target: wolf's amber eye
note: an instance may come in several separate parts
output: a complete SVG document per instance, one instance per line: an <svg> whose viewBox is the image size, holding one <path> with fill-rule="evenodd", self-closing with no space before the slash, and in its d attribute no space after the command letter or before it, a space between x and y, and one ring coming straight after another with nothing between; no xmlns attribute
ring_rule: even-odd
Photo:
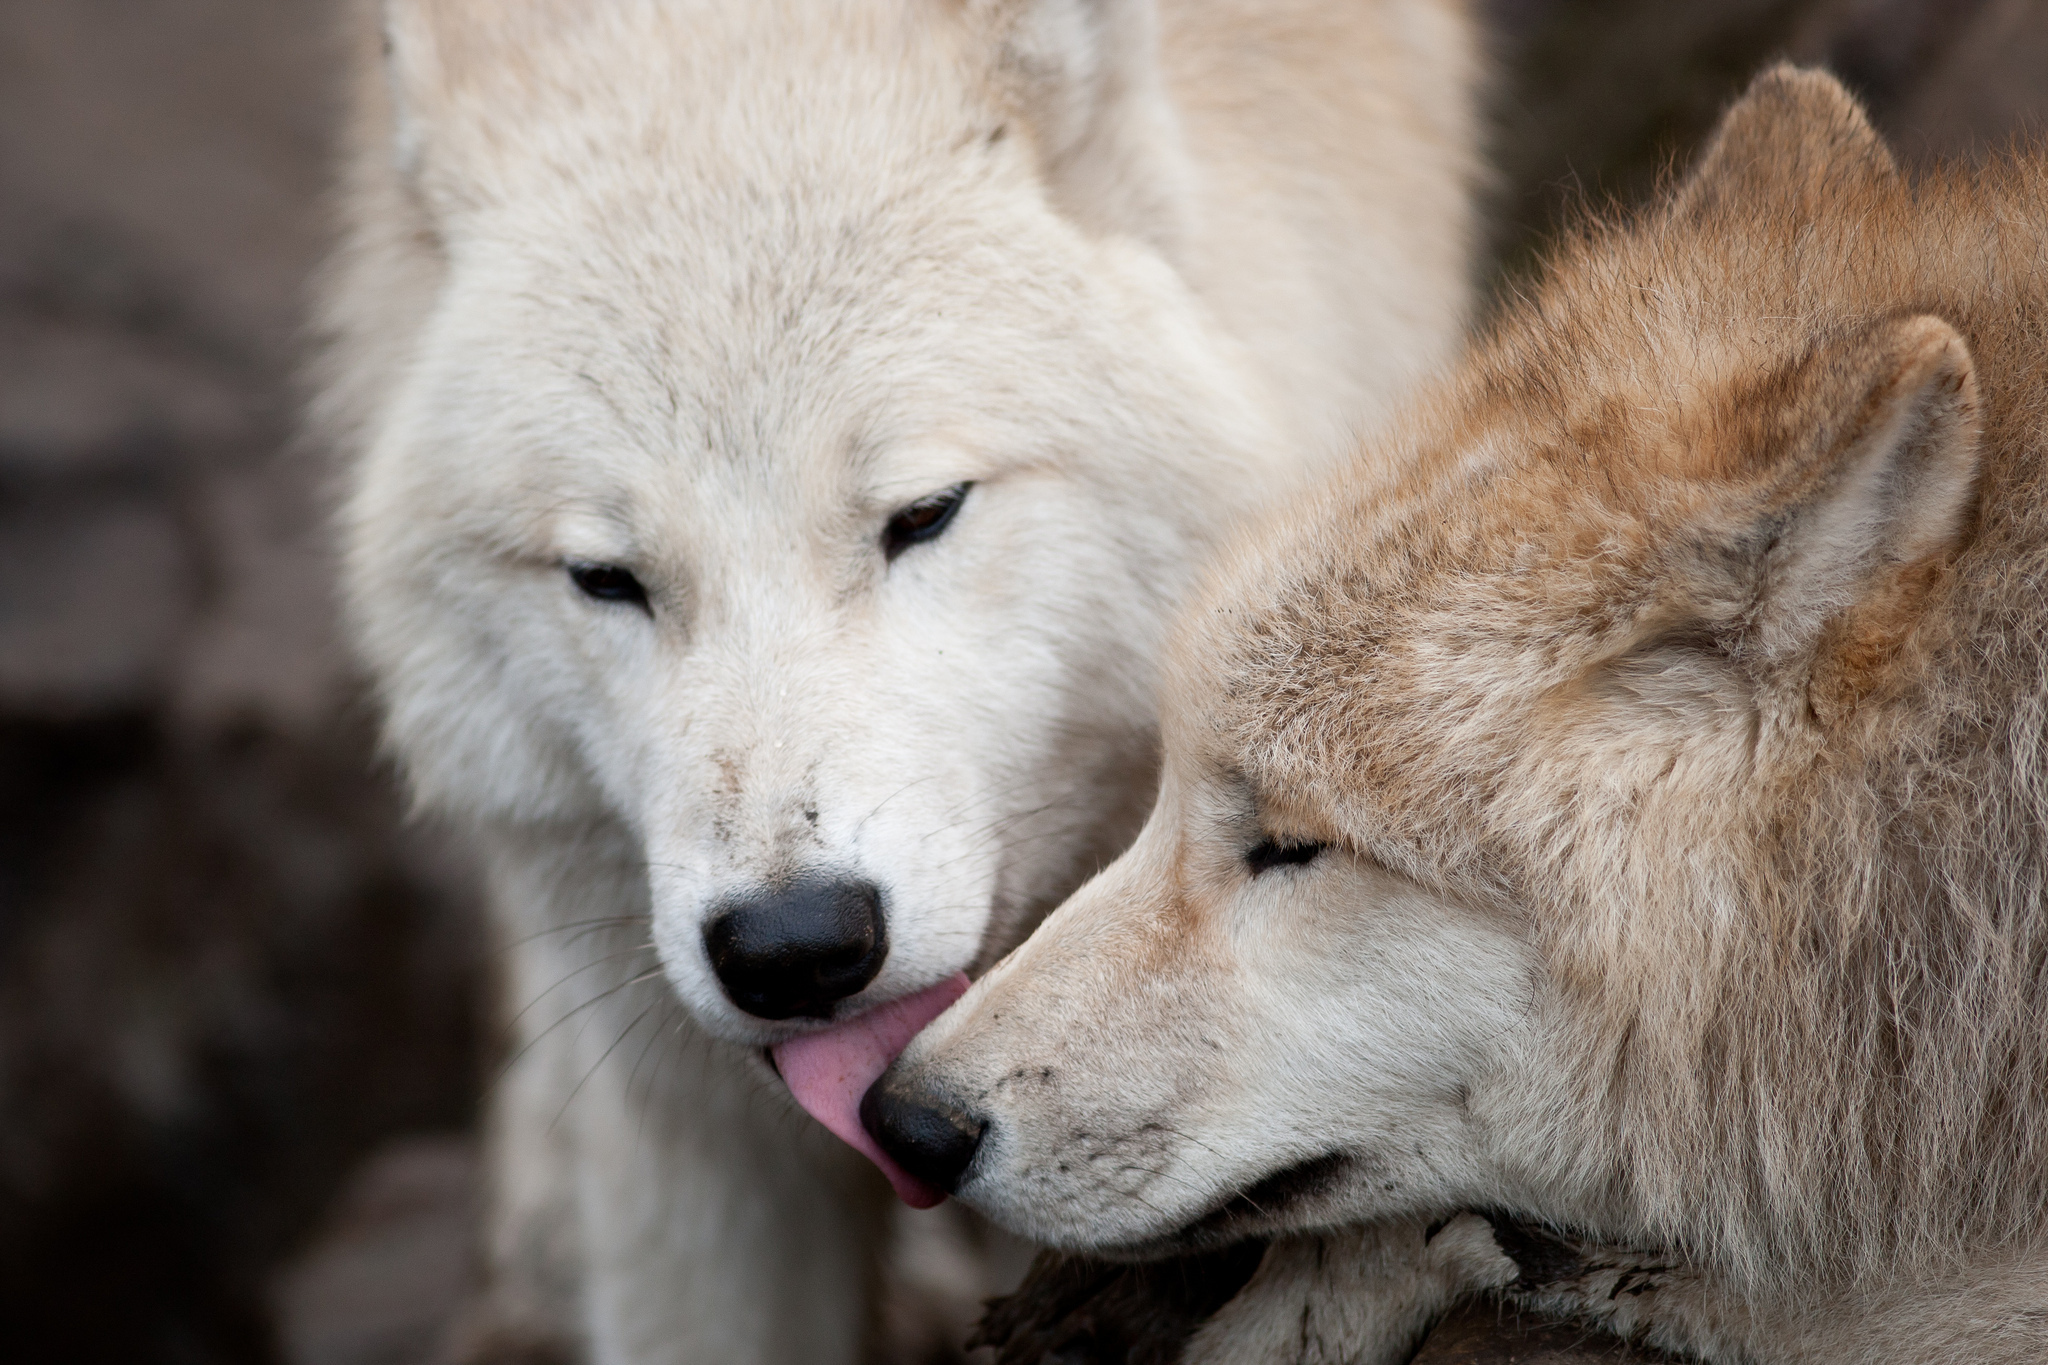
<svg viewBox="0 0 2048 1365"><path fill-rule="evenodd" d="M883 543L886 558L892 560L912 545L935 539L943 533L957 512L972 484L964 482L909 504L891 517L885 528Z"/></svg>
<svg viewBox="0 0 2048 1365"><path fill-rule="evenodd" d="M1306 864L1312 861L1324 851L1325 845L1318 843L1284 843L1265 836L1246 852L1246 862L1252 874L1256 876L1275 867Z"/></svg>
<svg viewBox="0 0 2048 1365"><path fill-rule="evenodd" d="M627 603L651 612L646 592L639 580L629 571L618 566L583 562L567 564L567 570L576 587L588 597L601 601Z"/></svg>

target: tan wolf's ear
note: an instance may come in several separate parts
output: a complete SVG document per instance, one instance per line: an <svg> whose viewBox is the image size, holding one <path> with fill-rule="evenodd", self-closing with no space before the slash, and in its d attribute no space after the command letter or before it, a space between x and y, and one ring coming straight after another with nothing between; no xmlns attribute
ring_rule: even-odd
<svg viewBox="0 0 2048 1365"><path fill-rule="evenodd" d="M1055 205L1092 232L1129 234L1149 241L1173 258L1183 232L1191 171L1177 116L1160 70L1155 0L971 0L970 9L997 45L999 63L1019 117L1036 143Z"/></svg>
<svg viewBox="0 0 2048 1365"><path fill-rule="evenodd" d="M1761 558L1758 594L1746 634L1766 658L1785 659L1813 651L1831 620L1881 598L1892 602L1903 571L1927 566L1957 548L1971 520L1979 468L1980 413L1973 361L1962 337L1941 319L1924 315L1880 322L1859 337L1809 360L1801 386L1810 397L1789 414L1793 426L1822 432L1821 445L1767 494L1763 516L1742 542Z"/></svg>
<svg viewBox="0 0 2048 1365"><path fill-rule="evenodd" d="M1739 219L1769 208L1810 216L1832 195L1846 189L1900 184L1901 178L1894 159L1855 98L1832 75L1780 63L1757 77L1742 97L1726 112L1697 165L1678 190L1671 207L1674 216L1704 220Z"/></svg>

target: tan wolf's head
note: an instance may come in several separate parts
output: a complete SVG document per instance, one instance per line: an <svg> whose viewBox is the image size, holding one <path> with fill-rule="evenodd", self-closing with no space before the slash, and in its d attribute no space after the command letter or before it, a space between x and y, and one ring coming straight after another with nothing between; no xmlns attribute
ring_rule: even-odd
<svg viewBox="0 0 2048 1365"><path fill-rule="evenodd" d="M1356 474L1246 536L1181 626L1168 658L1163 792L1138 841L925 1033L880 1083L883 1145L1007 1225L1055 1244L1143 1254L1264 1233L1491 1207L1697 1252L1742 1271L1848 1264L2039 1234L2048 1194L2048 1062L2044 1062L2048 512L2041 367L2048 179L2034 163L1947 175L1909 189L1851 98L1828 77L1781 68L1757 80L1684 185L1640 220L1588 226L1452 380L1416 408L1398 436L1393 478Z"/></svg>

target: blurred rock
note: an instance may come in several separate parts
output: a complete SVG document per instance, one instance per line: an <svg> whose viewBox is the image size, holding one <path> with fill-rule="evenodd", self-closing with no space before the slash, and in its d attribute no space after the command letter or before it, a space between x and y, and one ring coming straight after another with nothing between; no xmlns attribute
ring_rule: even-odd
<svg viewBox="0 0 2048 1365"><path fill-rule="evenodd" d="M473 1226L480 1183L476 1143L462 1135L394 1141L368 1159L329 1209L312 1250L285 1270L277 1291L278 1317L286 1357L294 1365L418 1365L433 1358L476 1284Z"/></svg>

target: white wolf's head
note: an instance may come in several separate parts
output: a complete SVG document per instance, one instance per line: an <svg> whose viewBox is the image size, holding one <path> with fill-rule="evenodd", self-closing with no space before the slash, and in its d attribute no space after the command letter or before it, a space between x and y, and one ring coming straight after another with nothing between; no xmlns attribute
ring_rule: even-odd
<svg viewBox="0 0 2048 1365"><path fill-rule="evenodd" d="M1141 5L687 4L399 0L390 11L396 144L413 236L355 250L415 253L421 311L405 354L383 356L394 394L372 417L349 511L349 592L358 634L382 682L392 736L427 802L499 824L624 824L649 866L654 939L673 985L706 1028L754 1044L915 991L991 955L1127 840L1153 782L1153 664L1162 618L1202 546L1270 467L1266 400L1171 263L1179 160Z"/></svg>

